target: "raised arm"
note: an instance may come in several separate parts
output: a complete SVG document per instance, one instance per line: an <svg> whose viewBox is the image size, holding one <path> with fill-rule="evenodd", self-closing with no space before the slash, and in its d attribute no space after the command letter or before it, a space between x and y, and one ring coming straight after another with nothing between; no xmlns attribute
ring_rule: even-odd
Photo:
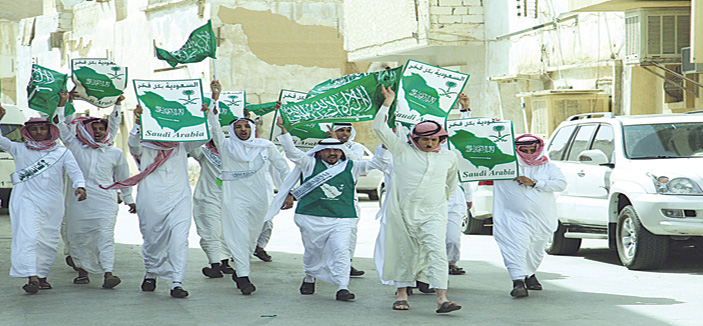
<svg viewBox="0 0 703 326"><path fill-rule="evenodd" d="M460 109L461 117L462 119L471 117L470 101L469 97L466 94L462 93L460 94L459 95L458 100L460 105Z"/></svg>
<svg viewBox="0 0 703 326"><path fill-rule="evenodd" d="M65 109L65 105L57 107L54 120L57 121L56 125L60 132L60 137L63 143L68 147L73 146L77 141L76 135L75 133L75 129L69 128L66 122L66 118L64 115Z"/></svg>
<svg viewBox="0 0 703 326"><path fill-rule="evenodd" d="M135 121L134 126L129 136L128 140L128 144L131 154L135 156L141 156L143 152L143 148L141 144L140 118L143 111L142 107L138 104L135 110L134 109Z"/></svg>
<svg viewBox="0 0 703 326"><path fill-rule="evenodd" d="M124 95L120 95L117 100L114 106L113 111L109 116L108 120L109 136L114 140L119 130L120 125L122 120L122 107L121 102L125 99Z"/></svg>
<svg viewBox="0 0 703 326"><path fill-rule="evenodd" d="M208 110L207 117L211 135L213 141L216 147L221 148L225 145L226 139L225 135L220 125L219 118L219 113L217 110L217 102L222 88L220 82L217 80L213 80L210 85L212 94L210 106Z"/></svg>
<svg viewBox="0 0 703 326"><path fill-rule="evenodd" d="M9 153L14 156L15 154L13 147L13 143L11 140L0 133L0 148L4 151ZM6 110L0 104L0 121L5 116L6 112Z"/></svg>
<svg viewBox="0 0 703 326"><path fill-rule="evenodd" d="M296 147L293 141L291 136L286 129L283 124L283 118L279 116L276 123L279 128L281 128L282 132L277 138L281 144L286 154L286 157L297 165L301 166L304 165L309 164L310 157L304 152Z"/></svg>
<svg viewBox="0 0 703 326"><path fill-rule="evenodd" d="M386 122L388 117L388 112L395 98L395 92L390 87L386 88L385 86L381 85L385 99L383 104L377 112L373 122L373 128L385 146L392 153L396 153L400 152L405 144L404 142L397 138Z"/></svg>

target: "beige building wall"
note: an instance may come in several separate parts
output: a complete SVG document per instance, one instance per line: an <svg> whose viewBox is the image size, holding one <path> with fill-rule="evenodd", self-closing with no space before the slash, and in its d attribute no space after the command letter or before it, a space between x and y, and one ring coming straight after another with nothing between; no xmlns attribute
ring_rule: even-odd
<svg viewBox="0 0 703 326"><path fill-rule="evenodd" d="M349 63L344 45L342 0L274 0L246 1L216 0L210 1L188 0L116 0L104 2L87 1L65 8L60 0L43 0L44 15L11 23L0 23L0 50L3 97L26 108L27 101L25 87L31 75L31 62L65 73L70 73L70 59L75 58L108 58L128 68L129 79L175 79L198 78L203 80L207 93L209 83L215 74L226 90L246 90L248 102L254 104L277 100L281 89L307 91L320 82L347 74L367 71L368 63ZM165 62L155 58L154 45L172 51L182 46L190 32L205 23L212 18L214 31L218 38L217 60L208 59L173 69ZM109 113L110 109L98 109L77 100L76 110L98 116ZM126 91L125 107L131 111L136 102L131 82ZM8 58L16 59L15 82L5 74ZM132 123L132 117L129 113L121 133L123 141ZM272 113L264 118L264 128L268 129L272 122ZM33 39L28 33L34 29ZM21 42L29 38L31 42Z"/></svg>

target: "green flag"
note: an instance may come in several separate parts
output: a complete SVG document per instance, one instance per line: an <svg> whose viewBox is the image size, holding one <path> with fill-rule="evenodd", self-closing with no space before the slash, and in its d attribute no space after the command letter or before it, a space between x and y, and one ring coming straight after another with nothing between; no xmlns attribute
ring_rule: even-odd
<svg viewBox="0 0 703 326"><path fill-rule="evenodd" d="M76 90L80 99L102 108L108 107L114 105L117 100L127 86L127 68L118 65L106 59L72 59L72 80L76 86Z"/></svg>
<svg viewBox="0 0 703 326"><path fill-rule="evenodd" d="M276 102L266 102L268 103L255 104L251 104L247 103L245 107L248 111L259 116L262 116L271 112L273 112L276 104Z"/></svg>
<svg viewBox="0 0 703 326"><path fill-rule="evenodd" d="M488 180L514 179L518 174L518 167L515 150L512 128L512 122L508 120L502 121L496 121L484 118L470 118L472 119L451 120L446 122L448 139L453 148L459 152L460 158L458 163L459 177L462 182Z"/></svg>
<svg viewBox="0 0 703 326"><path fill-rule="evenodd" d="M208 140L210 137L205 115L202 109L203 98L201 82L198 78L191 80L172 80L162 81L134 80L135 91L139 102L144 110L140 120L141 124L142 140L153 141L175 141L179 142Z"/></svg>
<svg viewBox="0 0 703 326"><path fill-rule="evenodd" d="M52 117L60 100L59 91L66 88L68 76L35 64L32 64L32 76L27 87L28 99L28 104L30 108L46 114Z"/></svg>
<svg viewBox="0 0 703 326"><path fill-rule="evenodd" d="M413 125L423 120L428 119L443 123L457 100L460 93L468 81L470 75L438 67L409 59L401 75L396 101L397 105L394 114L395 121Z"/></svg>
<svg viewBox="0 0 703 326"><path fill-rule="evenodd" d="M396 89L402 67L390 69L358 76L348 77L347 76L327 81L315 87L314 89L328 89L322 93L300 102L283 105L280 110L287 129L292 130L296 127L313 123L332 122L352 122L373 120L378 107L383 103L384 98L380 89L380 85L390 86Z"/></svg>
<svg viewBox="0 0 703 326"><path fill-rule="evenodd" d="M208 57L215 58L217 44L217 40L211 26L211 22L209 19L206 24L193 31L184 45L178 50L170 52L156 47L157 57L159 59L167 61L168 64L174 67L179 63L190 63L199 62Z"/></svg>
<svg viewBox="0 0 703 326"><path fill-rule="evenodd" d="M226 91L221 93L217 104L219 112L219 118L221 126L227 126L236 119L245 117L243 112L245 104L245 91Z"/></svg>

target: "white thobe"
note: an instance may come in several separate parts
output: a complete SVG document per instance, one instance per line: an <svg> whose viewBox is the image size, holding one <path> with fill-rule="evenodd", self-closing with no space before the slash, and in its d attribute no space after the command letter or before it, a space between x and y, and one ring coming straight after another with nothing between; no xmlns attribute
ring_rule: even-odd
<svg viewBox="0 0 703 326"><path fill-rule="evenodd" d="M374 121L374 129L393 156L393 182L388 194L384 265L382 280L393 281L397 287L405 287L414 285L416 280L429 283L432 288L446 289L448 277L447 268L448 264L445 244L447 223L448 199L456 189L458 182L456 153L441 148L438 152L424 152L401 140L391 130L385 122L389 107L381 106ZM421 273L425 268L423 261L428 262L427 273Z"/></svg>
<svg viewBox="0 0 703 326"><path fill-rule="evenodd" d="M472 195L470 187L468 183L462 183L462 187L458 187L454 193L450 198L448 205L448 220L446 232L446 244L447 258L449 263L455 263L460 260L461 238L461 226L462 220L467 214L468 208L467 203L472 201Z"/></svg>
<svg viewBox="0 0 703 326"><path fill-rule="evenodd" d="M305 274L321 280L345 287L349 284L351 265L351 247L353 233L359 218L322 217L296 213L294 219L300 230L305 250L303 260ZM300 168L304 179L309 177L314 171L317 160L295 147L290 134L286 133L279 136L278 138L288 158ZM355 183L360 175L365 174L372 169L382 169L387 166L388 160L384 158L385 150L377 146L376 153L371 161L353 161L351 172ZM330 165L325 162L321 162L329 168L342 162L338 161L335 165ZM343 191L356 191L353 189L346 189ZM354 197L356 207L358 199Z"/></svg>
<svg viewBox="0 0 703 326"><path fill-rule="evenodd" d="M139 217L141 233L143 237L142 254L146 272L174 282L182 282L184 277L188 253L188 239L191 217L191 191L189 183L187 156L188 152L204 144L204 142L179 143L165 163L139 182L137 193L137 213ZM140 171L146 169L156 158L158 150L142 146L140 142L139 124L135 126L130 135L128 143L132 155L140 156Z"/></svg>
<svg viewBox="0 0 703 326"><path fill-rule="evenodd" d="M211 127L211 133L214 141L221 154L223 171L235 171L240 172L257 170L252 175L234 180L223 180L222 213L222 224L224 239L234 259L234 265L238 277L245 277L250 275L250 261L260 235L264 226L264 220L274 195L272 180L284 180L290 171L287 162L272 142L258 155L251 162L237 161L229 150L228 142L215 115L211 114L207 116ZM278 178L271 178L269 166L273 166L274 172L278 174Z"/></svg>
<svg viewBox="0 0 703 326"><path fill-rule="evenodd" d="M355 161L360 161L365 153L364 146L359 143L350 140L344 143L347 146L348 150L351 154L348 159ZM358 219L355 219L356 223L352 229L352 234L350 240L350 249L351 247L350 257L354 256L357 240ZM360 208L358 204L358 195L355 188L355 204L357 215L360 214Z"/></svg>
<svg viewBox="0 0 703 326"><path fill-rule="evenodd" d="M65 171L73 181L73 188L85 187L84 178L74 157L66 148L56 147L52 150L66 150L66 152L54 165L38 175L26 181L13 185L9 206L13 238L12 237L10 277L22 277L37 276L41 278L45 278L54 262L58 249L60 238L60 228L64 213L64 195L63 188ZM20 170L32 164L50 152L51 150L37 151L28 149L24 143L13 142L4 136L0 136L0 149L9 153L13 156L16 167Z"/></svg>
<svg viewBox="0 0 703 326"><path fill-rule="evenodd" d="M86 190L89 195L86 200L79 202L67 194L65 221L66 230L65 239L74 263L77 268L81 268L90 273L99 273L112 272L114 264L114 228L118 211L117 196L117 190L109 190L101 189L99 185L110 185L116 180L124 180L130 176L130 171L122 150L112 146L93 148L83 144L76 136L75 129L71 130L60 118L61 122L57 126L61 132L61 139L75 157L86 180ZM134 204L131 187L122 189L121 198L127 204ZM120 120L113 119L111 114L110 125L111 131L116 130Z"/></svg>
<svg viewBox="0 0 703 326"><path fill-rule="evenodd" d="M559 192L564 190L566 186L565 178L557 166L551 163L536 166L519 165L519 175L538 181L534 188L519 184L515 181L509 180L494 181L493 228L493 235L500 249L505 264L513 280L522 280L529 276L534 274L542 261L545 253L544 248L550 237L557 227L556 203L554 192Z"/></svg>
<svg viewBox="0 0 703 326"><path fill-rule="evenodd" d="M121 105L115 105L112 112L109 116L108 120L109 134L112 138L114 140L119 129L120 124L122 120L122 116ZM67 215L64 215L64 218L62 222L61 233L61 238L64 244L63 254L66 256L71 256L70 250L71 246L69 237L66 230ZM69 123L75 119L75 112L68 116L64 116L65 107L58 107L54 116L58 118L62 122ZM68 182L65 182L64 189L66 201L66 208L68 209L69 202L73 196L74 191ZM71 123L68 127L69 132L75 135L76 131L76 125ZM77 155L72 151L75 157ZM66 143L62 138L62 142ZM66 132L63 130L62 134Z"/></svg>
<svg viewBox="0 0 703 326"><path fill-rule="evenodd" d="M193 193L193 216L196 226L196 230L200 238L200 245L207 257L210 264L218 263L231 257L224 241L222 230L222 213L221 209L222 197L222 190L217 184L216 180L221 173L221 168L212 163L202 151L209 150L202 147L198 147L190 152L190 155L199 162L201 168L199 177Z"/></svg>

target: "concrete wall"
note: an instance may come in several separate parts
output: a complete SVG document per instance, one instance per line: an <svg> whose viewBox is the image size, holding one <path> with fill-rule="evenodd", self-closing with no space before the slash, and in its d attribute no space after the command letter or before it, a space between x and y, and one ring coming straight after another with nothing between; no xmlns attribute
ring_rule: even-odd
<svg viewBox="0 0 703 326"><path fill-rule="evenodd" d="M19 23L5 20L0 20L0 103L17 104L16 90L17 86L16 79L16 68L17 64L16 51L16 41L19 30Z"/></svg>

